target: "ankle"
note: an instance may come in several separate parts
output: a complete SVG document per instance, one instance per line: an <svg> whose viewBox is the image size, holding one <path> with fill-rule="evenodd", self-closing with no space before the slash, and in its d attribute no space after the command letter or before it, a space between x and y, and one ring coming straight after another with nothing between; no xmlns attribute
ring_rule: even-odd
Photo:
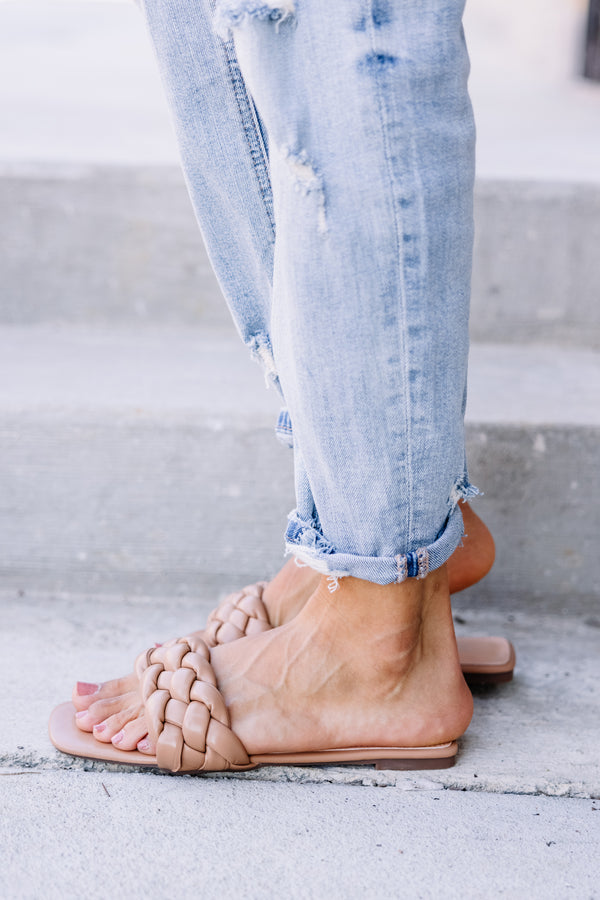
<svg viewBox="0 0 600 900"><path fill-rule="evenodd" d="M441 654L453 661L457 658L446 572L444 568L432 573L423 580L410 579L401 584L381 585L349 577L340 579L338 588L331 594L325 577L321 578L318 587L306 605L302 617L309 624L318 623L319 633L324 643L344 647L346 651L356 651L368 666L381 672L390 669L398 678L402 671L410 669L426 654Z"/></svg>
<svg viewBox="0 0 600 900"><path fill-rule="evenodd" d="M444 565L423 579L410 578L401 583L380 584L348 576L339 579L335 588L331 590L331 579L322 575L311 599L313 603L318 604L350 628L354 628L359 625L365 627L377 627L382 623L391 630L403 630L407 627L422 627L424 617L436 614L440 605L447 611L451 610L446 569Z"/></svg>
<svg viewBox="0 0 600 900"><path fill-rule="evenodd" d="M268 584L263 594L263 601L267 609L271 624L276 627L288 621L296 615L304 606L308 597L312 594L318 582L318 573L306 566L297 566L295 558L289 560Z"/></svg>

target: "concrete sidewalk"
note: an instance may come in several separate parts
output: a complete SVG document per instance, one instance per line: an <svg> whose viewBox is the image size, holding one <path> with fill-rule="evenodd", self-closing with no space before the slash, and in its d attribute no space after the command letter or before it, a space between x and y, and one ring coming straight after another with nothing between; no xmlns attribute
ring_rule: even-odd
<svg viewBox="0 0 600 900"><path fill-rule="evenodd" d="M518 668L512 684L476 690L474 721L462 741L459 760L453 769L421 772L379 772L367 767L266 768L243 774L167 777L72 758L56 752L47 738L46 721L53 706L67 698L74 678L101 679L126 671L139 648L198 626L215 599L200 591L203 600L108 598L2 594L3 634L0 754L0 896L10 898L192 897L263 898L275 897L540 898L598 898L600 806L600 776L597 763L597 725L600 707L596 662L600 620L499 614L485 610L462 611L456 625L459 633L504 633L518 646Z"/></svg>
<svg viewBox="0 0 600 900"><path fill-rule="evenodd" d="M13 900L65 900L127 897L136 900L264 900L284 898L346 900L353 898L425 900L477 900L504 897L520 900L593 900L599 896L597 859L600 801L449 792L435 787L417 793L399 789L326 784L277 784L227 779L173 778L130 774L32 771L0 778L0 802L4 811L0 825L0 894Z"/></svg>
<svg viewBox="0 0 600 900"><path fill-rule="evenodd" d="M591 615L584 618L561 616L528 616L526 612L500 614L487 609L472 608L457 615L458 634L504 634L514 642L519 653L515 681L502 687L477 689L474 720L461 743L461 755L453 769L420 773L377 772L366 767L270 767L232 777L261 780L394 786L412 790L438 788L494 793L537 794L577 798L600 798L600 777L597 748L600 690L596 673L600 620ZM199 628L218 597L199 588L200 601L189 598L107 597L18 593L1 595L6 649L1 662L3 690L1 720L0 765L39 770L107 768L105 764L89 764L56 752L45 734L49 710L69 696L74 679L96 682L127 672L140 649Z"/></svg>

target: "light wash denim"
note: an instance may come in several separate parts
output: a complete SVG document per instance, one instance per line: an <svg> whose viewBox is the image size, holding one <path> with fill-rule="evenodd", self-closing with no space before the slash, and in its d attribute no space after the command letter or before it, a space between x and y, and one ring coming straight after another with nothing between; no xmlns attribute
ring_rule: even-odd
<svg viewBox="0 0 600 900"><path fill-rule="evenodd" d="M209 253L241 337L281 392L286 406L278 431L294 448L297 508L290 514L285 545L301 561L334 578L350 575L383 584L424 576L447 561L463 536L459 500L476 493L467 478L464 443L474 166L474 128L467 88L469 66L461 22L464 0L145 0L144 10L176 126L187 184Z"/></svg>

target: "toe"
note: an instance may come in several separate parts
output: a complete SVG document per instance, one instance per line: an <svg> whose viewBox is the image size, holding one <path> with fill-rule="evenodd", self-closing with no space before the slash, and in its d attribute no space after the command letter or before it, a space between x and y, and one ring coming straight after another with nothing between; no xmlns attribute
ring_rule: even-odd
<svg viewBox="0 0 600 900"><path fill-rule="evenodd" d="M102 686L98 684L92 684L84 682L78 682L73 689L71 698L74 705L78 711L85 711L98 697L98 692Z"/></svg>
<svg viewBox="0 0 600 900"><path fill-rule="evenodd" d="M78 711L86 710L93 704L99 700L104 699L110 699L130 692L136 689L138 682L137 676L133 673L129 675L100 684L92 684L85 682L78 682L72 692L72 702Z"/></svg>
<svg viewBox="0 0 600 900"><path fill-rule="evenodd" d="M141 751L152 754L154 750L148 737L148 729L144 715L140 715L123 726L123 727L112 739L113 744L120 749L127 750L141 749L138 745L145 741L148 745L148 749Z"/></svg>
<svg viewBox="0 0 600 900"><path fill-rule="evenodd" d="M156 755L156 746L152 742L148 736L137 743L137 749L141 752L145 754L152 755Z"/></svg>
<svg viewBox="0 0 600 900"><path fill-rule="evenodd" d="M87 710L83 710L77 712L75 716L75 722L78 728L83 731L88 732L92 732L95 723L90 720L89 712Z"/></svg>
<svg viewBox="0 0 600 900"><path fill-rule="evenodd" d="M114 736L120 732L127 724L137 719L143 711L143 707L141 703L122 710L94 726L93 731L94 736L97 740L107 743L111 742Z"/></svg>
<svg viewBox="0 0 600 900"><path fill-rule="evenodd" d="M114 716L122 716L123 724L128 720L129 711L135 709L139 713L140 701L138 692L130 692L108 699L96 700L87 710L81 711L76 715L76 721L83 730L90 731L96 726L106 722L110 718Z"/></svg>

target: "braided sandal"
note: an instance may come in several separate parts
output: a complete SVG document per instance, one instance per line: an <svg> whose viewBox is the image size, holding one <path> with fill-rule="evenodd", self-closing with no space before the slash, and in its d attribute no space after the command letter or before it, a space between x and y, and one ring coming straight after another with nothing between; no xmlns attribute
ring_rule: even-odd
<svg viewBox="0 0 600 900"><path fill-rule="evenodd" d="M204 640L210 648L249 635L257 634L272 629L268 614L262 598L267 582L259 582L247 586L238 592L227 596L216 609L210 613L203 635ZM516 658L514 647L505 637L458 637L457 642L461 666L466 682L471 685L493 684L512 681Z"/></svg>
<svg viewBox="0 0 600 900"><path fill-rule="evenodd" d="M207 644L198 637L192 635L149 650L137 657L135 671L140 679L149 734L156 747L156 757L133 751L122 751L113 745L98 742L92 734L80 731L75 723L75 707L68 702L53 710L49 724L50 739L57 749L74 756L157 768L174 773L196 773L208 771L243 771L262 765L362 764L373 765L378 769L428 769L447 768L454 764L457 751L456 741L429 747L359 747L306 752L249 755L241 741L231 729L229 711L218 688Z"/></svg>

